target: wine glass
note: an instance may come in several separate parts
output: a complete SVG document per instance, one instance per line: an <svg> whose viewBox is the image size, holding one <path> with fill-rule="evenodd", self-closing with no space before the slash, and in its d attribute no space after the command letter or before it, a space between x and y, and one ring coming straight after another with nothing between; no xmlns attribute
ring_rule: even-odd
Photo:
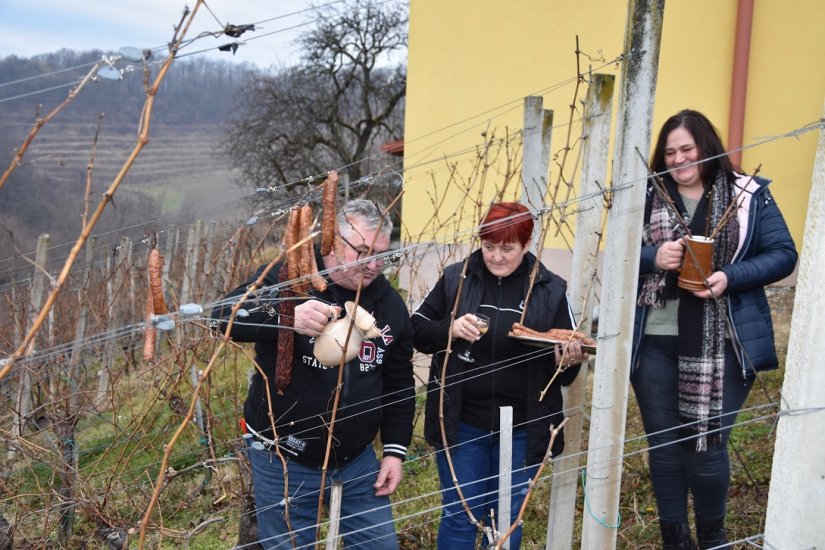
<svg viewBox="0 0 825 550"><path fill-rule="evenodd" d="M476 313L475 316L477 320L476 323L476 327L482 336L488 331L490 322L489 317L485 315ZM474 363L475 359L468 354L474 342L473 340L468 346L464 352L458 355L458 358L466 362Z"/></svg>

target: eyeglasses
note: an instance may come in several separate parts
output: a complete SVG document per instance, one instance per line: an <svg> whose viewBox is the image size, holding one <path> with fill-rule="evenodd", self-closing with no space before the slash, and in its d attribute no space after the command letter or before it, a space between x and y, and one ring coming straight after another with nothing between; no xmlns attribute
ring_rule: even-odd
<svg viewBox="0 0 825 550"><path fill-rule="evenodd" d="M365 258L368 252L369 252L368 248L359 248L355 246L350 242L341 234L339 232L339 235L344 242L354 251L357 253L356 260L361 260L364 256Z"/></svg>
<svg viewBox="0 0 825 550"><path fill-rule="evenodd" d="M381 265L386 266L396 263L401 260L401 253L397 251L393 252L389 250L385 251L377 251L373 250L373 256L371 256L369 261L375 260L377 262ZM356 261L364 261L369 251L368 248L359 248L355 246L350 242L343 235L339 234L341 238L352 250L356 252Z"/></svg>

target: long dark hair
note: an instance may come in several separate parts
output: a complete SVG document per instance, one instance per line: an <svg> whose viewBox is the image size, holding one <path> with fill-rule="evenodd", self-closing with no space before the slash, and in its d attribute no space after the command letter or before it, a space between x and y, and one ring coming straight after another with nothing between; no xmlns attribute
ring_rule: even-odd
<svg viewBox="0 0 825 550"><path fill-rule="evenodd" d="M721 171L729 175L734 174L735 168L727 155L718 131L705 115L695 110L685 109L667 119L660 130L651 161L651 169L658 174L666 171L665 160L665 150L668 135L677 128L684 127L692 136L699 150L699 160L715 157L698 165L699 173L704 185L710 184L713 179L713 175Z"/></svg>

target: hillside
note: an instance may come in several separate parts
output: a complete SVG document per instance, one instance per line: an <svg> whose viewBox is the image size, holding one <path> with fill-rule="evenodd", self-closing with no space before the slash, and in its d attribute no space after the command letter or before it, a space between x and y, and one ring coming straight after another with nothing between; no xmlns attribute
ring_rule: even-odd
<svg viewBox="0 0 825 550"><path fill-rule="evenodd" d="M176 214L188 202L190 207L200 205L217 196L238 195L242 190L235 184L230 162L222 150L219 142L220 134L210 126L192 124L188 125L153 125L148 143L127 175L122 190L126 193L137 193L158 199L162 215ZM93 137L86 123L60 125L56 131L45 132L32 144L26 155L26 163L40 181L48 181L54 186L67 185L79 190L78 184L85 181L86 167L90 157ZM115 132L103 129L94 157L93 180L95 187L108 184L114 179L137 140L135 133ZM27 129L14 126L12 130L21 133ZM169 197L179 197L177 201L169 202Z"/></svg>
<svg viewBox="0 0 825 550"><path fill-rule="evenodd" d="M220 143L236 99L249 73L249 67L198 60L176 62L157 94L149 135L150 140L127 175L115 201L118 212L107 212L98 231L116 230L160 217L178 214L243 195L251 187L242 188ZM50 232L53 244L75 238L79 230L87 172L99 123L100 131L94 152L92 204L97 202L100 192L111 183L137 142L138 121L145 98L142 70L130 70L121 81L92 82L54 118L44 125L27 151L22 163L0 191L0 216L21 251L30 251L38 233ZM42 92L78 80L100 56L100 52L77 53L65 51L30 59L10 57L0 60L0 117L0 163L5 171L15 152L35 124L36 116L44 116L66 98L71 87ZM0 235L0 259L13 255L8 231Z"/></svg>

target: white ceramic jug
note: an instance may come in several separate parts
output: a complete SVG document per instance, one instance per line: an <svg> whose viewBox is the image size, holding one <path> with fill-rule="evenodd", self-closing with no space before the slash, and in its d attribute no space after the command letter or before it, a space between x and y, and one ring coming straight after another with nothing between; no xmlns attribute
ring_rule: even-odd
<svg viewBox="0 0 825 550"><path fill-rule="evenodd" d="M354 302L345 302L345 316L336 320L329 322L315 341L313 353L318 361L325 366L340 366L343 353L346 362L355 358L362 344L365 339L379 337L380 333L375 324L375 318L360 306L356 306ZM355 321L348 342L346 340L350 324ZM345 349L344 345L345 341L347 345Z"/></svg>

